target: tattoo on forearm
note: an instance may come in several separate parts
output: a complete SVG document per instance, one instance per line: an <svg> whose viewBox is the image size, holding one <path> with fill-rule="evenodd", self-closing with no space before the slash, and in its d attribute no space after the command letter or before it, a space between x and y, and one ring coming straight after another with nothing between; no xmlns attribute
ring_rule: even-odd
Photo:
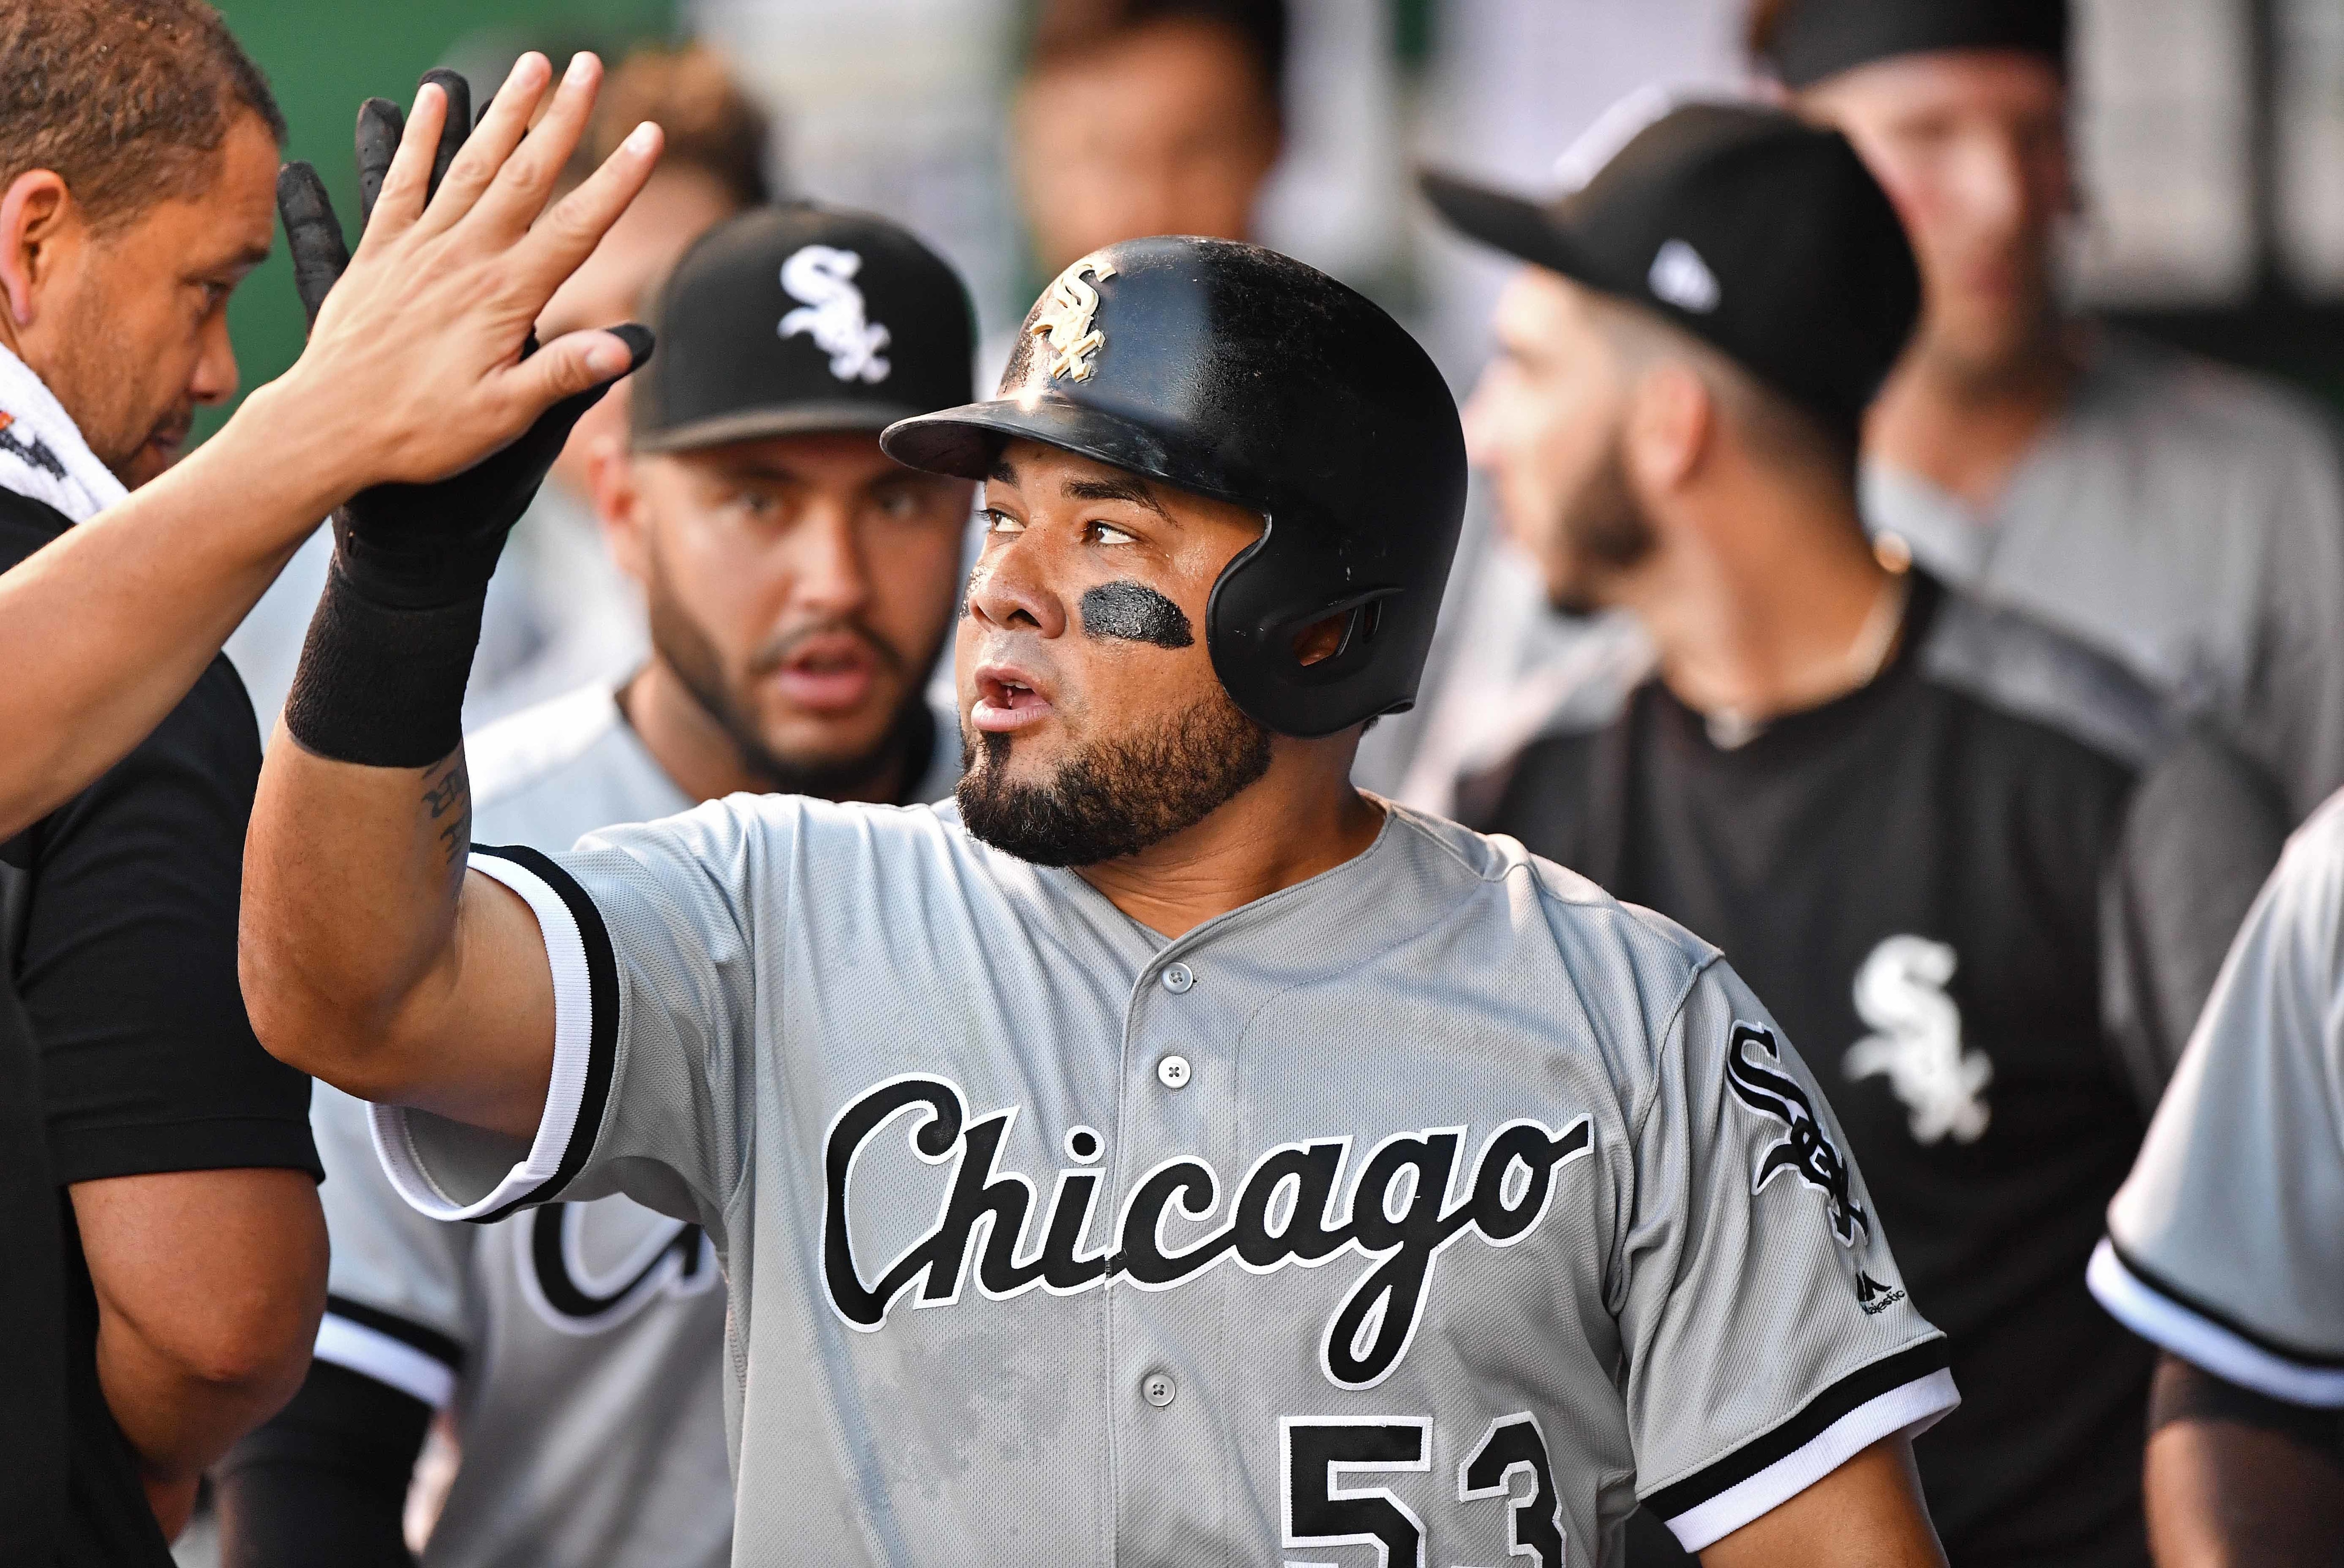
<svg viewBox="0 0 2344 1568"><path fill-rule="evenodd" d="M422 799L443 854L445 865L452 872L461 871L470 841L470 802L468 774L460 750L426 774Z"/></svg>

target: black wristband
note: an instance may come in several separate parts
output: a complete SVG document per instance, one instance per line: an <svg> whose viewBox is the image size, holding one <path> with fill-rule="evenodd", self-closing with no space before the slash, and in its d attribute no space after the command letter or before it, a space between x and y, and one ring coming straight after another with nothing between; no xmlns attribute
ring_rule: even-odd
<svg viewBox="0 0 2344 1568"><path fill-rule="evenodd" d="M438 763L460 745L463 699L480 632L487 582L454 602L427 608L402 608L381 604L352 585L338 552L308 633L283 713L288 732L307 752L332 760L378 767L420 768Z"/></svg>

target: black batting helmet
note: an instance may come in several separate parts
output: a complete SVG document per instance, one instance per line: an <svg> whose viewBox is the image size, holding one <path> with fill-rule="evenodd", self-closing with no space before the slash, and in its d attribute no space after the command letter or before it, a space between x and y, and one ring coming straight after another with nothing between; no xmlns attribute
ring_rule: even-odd
<svg viewBox="0 0 2344 1568"><path fill-rule="evenodd" d="M1457 406L1434 363L1401 326L1360 295L1300 262L1259 247L1200 238L1157 238L1111 245L1066 268L1030 312L996 399L897 422L882 436L884 450L910 467L968 479L985 478L1008 439L1022 437L1265 514L1265 533L1225 567L1207 602L1207 643L1217 674L1241 710L1279 733L1314 738L1412 704L1460 528L1467 468ZM1306 667L1294 652L1302 631L1336 615L1348 617L1339 652Z"/></svg>

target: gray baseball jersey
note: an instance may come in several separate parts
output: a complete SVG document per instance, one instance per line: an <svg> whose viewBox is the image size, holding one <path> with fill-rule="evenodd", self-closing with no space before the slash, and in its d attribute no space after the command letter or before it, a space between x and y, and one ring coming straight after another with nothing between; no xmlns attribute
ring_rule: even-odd
<svg viewBox="0 0 2344 1568"><path fill-rule="evenodd" d="M376 1109L379 1153L408 1199L443 1218L500 1219L522 1205L616 1189L706 1226L727 1266L738 1563L1273 1563L1422 1564L1615 1562L1623 1519L1641 1495L1695 1549L1759 1516L1882 1436L1921 1429L1955 1402L1941 1336L1915 1313L1815 1080L1713 948L1504 841L1392 808L1372 847L1336 868L1165 941L1069 872L1026 865L970 838L953 811L735 797L659 824L593 835L571 855L476 852L472 865L528 900L544 934L556 994L556 1059L542 1126L527 1146L412 1109Z"/></svg>
<svg viewBox="0 0 2344 1568"><path fill-rule="evenodd" d="M1864 471L1864 505L1872 527L1898 533L1935 574L1987 600L2024 611L2125 662L2138 677L2192 713L2209 717L2281 784L2299 820L2344 782L2344 476L2331 424L2308 404L2269 383L2131 338L2107 334L2097 345L2066 408L2022 461L1989 512L1981 514L1919 477L1874 462Z"/></svg>
<svg viewBox="0 0 2344 1568"><path fill-rule="evenodd" d="M2294 836L2236 942L2127 1181L2109 1206L2108 1234L2091 1260L2089 1284L2106 1307L2137 1333L2224 1379L2292 1404L2344 1409L2344 794L2325 804Z"/></svg>
<svg viewBox="0 0 2344 1568"><path fill-rule="evenodd" d="M456 1413L463 1461L424 1555L425 1568L478 1568L514 1563L613 1568L713 1568L730 1558L732 1498L722 1414L724 1296L713 1252L696 1224L654 1212L621 1196L548 1206L490 1227L451 1225L424 1217L398 1197L375 1158L364 1105L320 1084L311 1115L329 1179L320 1189L333 1244L328 1304L316 1354ZM561 850L596 827L673 814L692 805L623 721L608 685L593 685L492 724L468 742L479 839ZM945 744L921 786L926 799L951 790L958 749Z"/></svg>

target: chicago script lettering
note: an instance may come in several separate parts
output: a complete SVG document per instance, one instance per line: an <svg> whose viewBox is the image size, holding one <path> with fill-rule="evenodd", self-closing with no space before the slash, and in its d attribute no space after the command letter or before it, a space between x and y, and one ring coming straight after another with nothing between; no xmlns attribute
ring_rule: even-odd
<svg viewBox="0 0 2344 1568"><path fill-rule="evenodd" d="M972 1118L960 1088L945 1079L913 1075L877 1084L837 1115L826 1138L823 1273L834 1310L854 1329L876 1331L907 1293L923 1308L956 1303L972 1273L979 1293L998 1300L1037 1289L1062 1296L1118 1282L1147 1291L1177 1288L1228 1258L1254 1274L1319 1266L1349 1250L1370 1260L1327 1323L1321 1368L1337 1386L1365 1389L1382 1381L1404 1357L1421 1320L1438 1255L1466 1235L1501 1248L1526 1237L1547 1210L1559 1168L1591 1151L1591 1123L1584 1115L1559 1130L1528 1118L1503 1123L1482 1141L1455 1203L1450 1204L1469 1128L1431 1128L1389 1136L1371 1148L1347 1188L1344 1179L1354 1140L1348 1135L1275 1146L1257 1158L1229 1196L1222 1224L1177 1248L1166 1242L1166 1224L1176 1216L1193 1229L1224 1212L1222 1180L1209 1161L1191 1157L1169 1159L1139 1175L1121 1205L1111 1249L1082 1250L1103 1195L1098 1169L1064 1169L1036 1226L1036 1183L998 1166L1016 1108ZM869 1193L855 1179L859 1160L883 1136L904 1137L920 1162L955 1167L935 1221L885 1265L872 1270L854 1255L853 1219L910 1195Z"/></svg>

